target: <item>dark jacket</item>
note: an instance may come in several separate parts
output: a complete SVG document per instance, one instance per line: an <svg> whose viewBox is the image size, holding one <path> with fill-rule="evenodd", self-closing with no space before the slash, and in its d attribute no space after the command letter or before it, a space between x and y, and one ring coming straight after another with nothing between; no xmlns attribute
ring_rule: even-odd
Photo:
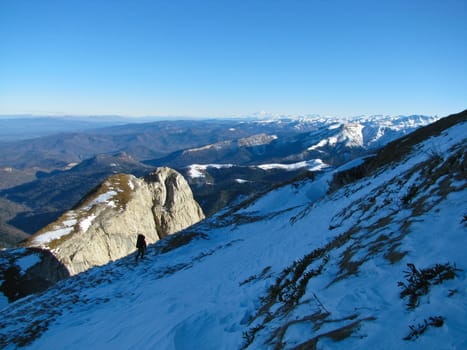
<svg viewBox="0 0 467 350"><path fill-rule="evenodd" d="M146 249L146 245L145 236L141 234L138 234L137 239L136 247L139 249Z"/></svg>

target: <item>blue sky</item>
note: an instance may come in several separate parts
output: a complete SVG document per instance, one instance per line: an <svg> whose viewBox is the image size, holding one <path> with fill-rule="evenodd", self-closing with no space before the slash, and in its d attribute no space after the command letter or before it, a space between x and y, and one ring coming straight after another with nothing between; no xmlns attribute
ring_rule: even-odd
<svg viewBox="0 0 467 350"><path fill-rule="evenodd" d="M94 0L0 0L0 114L33 114L195 116L217 116L246 115L263 110L283 114L318 114L344 116L366 114L423 114L444 116L467 108L467 0L416 1L406 0L379 1L375 0L276 0L194 1Z"/></svg>

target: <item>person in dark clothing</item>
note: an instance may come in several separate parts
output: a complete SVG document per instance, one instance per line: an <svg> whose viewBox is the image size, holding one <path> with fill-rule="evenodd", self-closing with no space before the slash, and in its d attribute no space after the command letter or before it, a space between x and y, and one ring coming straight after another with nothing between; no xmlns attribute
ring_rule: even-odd
<svg viewBox="0 0 467 350"><path fill-rule="evenodd" d="M135 260L138 261L138 259L141 255L141 259L144 259L144 253L145 255L146 247L147 245L145 240L145 236L141 234L138 234L137 239L136 248L137 246L138 250Z"/></svg>

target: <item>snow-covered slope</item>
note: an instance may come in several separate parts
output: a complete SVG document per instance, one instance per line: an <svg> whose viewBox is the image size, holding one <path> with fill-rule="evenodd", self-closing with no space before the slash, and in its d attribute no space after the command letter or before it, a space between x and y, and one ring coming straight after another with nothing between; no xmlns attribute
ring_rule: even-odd
<svg viewBox="0 0 467 350"><path fill-rule="evenodd" d="M467 257L465 253L467 242L467 182L465 153L467 129L465 112L456 125L413 146L395 162L384 163L329 194L325 193L334 174L330 171L318 179L298 182L279 188L259 198L220 214L150 247L147 258L136 265L132 256L62 281L47 292L18 301L0 312L0 345L7 349L22 346L33 349L65 348L70 349L402 349L467 349Z"/></svg>

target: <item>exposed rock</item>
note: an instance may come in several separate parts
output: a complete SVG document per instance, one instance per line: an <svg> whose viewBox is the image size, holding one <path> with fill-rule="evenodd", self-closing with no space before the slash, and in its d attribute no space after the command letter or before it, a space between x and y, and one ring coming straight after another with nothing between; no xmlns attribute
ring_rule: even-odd
<svg viewBox="0 0 467 350"><path fill-rule="evenodd" d="M50 251L41 249L31 248L20 248L0 251L0 292L11 302L33 293L40 292L48 288L57 282L69 276L67 269L58 261ZM0 299L0 308L3 306Z"/></svg>
<svg viewBox="0 0 467 350"><path fill-rule="evenodd" d="M143 178L137 178L133 175L117 174L110 177L99 186L73 209L67 212L56 221L42 229L29 240L28 246L50 250L72 275L82 272L94 266L98 266L123 257L135 251L136 236L139 232L145 235L148 244L153 243L169 234L179 231L203 219L204 215L201 208L194 199L190 188L181 174L169 168L158 168Z"/></svg>

